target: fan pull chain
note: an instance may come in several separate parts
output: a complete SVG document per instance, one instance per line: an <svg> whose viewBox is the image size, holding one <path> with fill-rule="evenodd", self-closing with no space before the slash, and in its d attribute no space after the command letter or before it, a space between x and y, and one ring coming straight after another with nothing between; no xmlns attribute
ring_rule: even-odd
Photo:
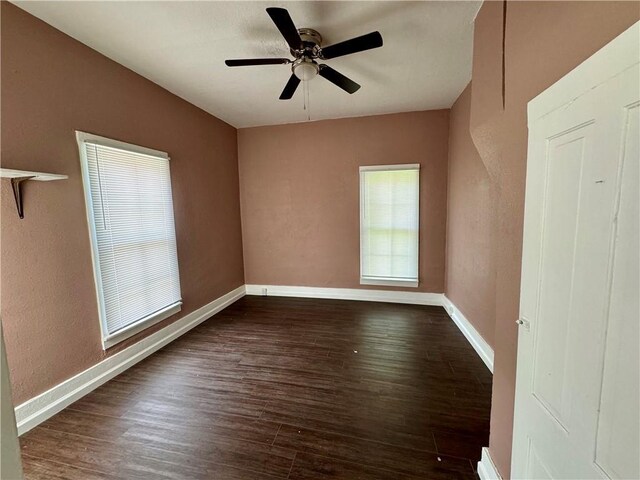
<svg viewBox="0 0 640 480"><path fill-rule="evenodd" d="M310 121L310 96L309 83L310 82L307 81L303 82L303 93L304 103L303 108L307 113L307 120Z"/></svg>
<svg viewBox="0 0 640 480"><path fill-rule="evenodd" d="M307 82L307 120L310 121L311 121L311 89L308 84L310 82Z"/></svg>

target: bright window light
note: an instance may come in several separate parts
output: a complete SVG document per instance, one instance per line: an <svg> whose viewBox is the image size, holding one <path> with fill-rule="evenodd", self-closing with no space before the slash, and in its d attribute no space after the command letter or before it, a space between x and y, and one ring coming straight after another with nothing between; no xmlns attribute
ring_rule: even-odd
<svg viewBox="0 0 640 480"><path fill-rule="evenodd" d="M396 165L360 167L360 215L361 237L361 284L418 287L419 199L419 163L410 165Z"/></svg>

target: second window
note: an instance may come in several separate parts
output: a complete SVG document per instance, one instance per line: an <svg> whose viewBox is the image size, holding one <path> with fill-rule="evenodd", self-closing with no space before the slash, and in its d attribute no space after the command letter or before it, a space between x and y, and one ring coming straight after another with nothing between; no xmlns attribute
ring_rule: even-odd
<svg viewBox="0 0 640 480"><path fill-rule="evenodd" d="M419 164L401 165L371 166L360 167L361 284L418 287L419 225Z"/></svg>

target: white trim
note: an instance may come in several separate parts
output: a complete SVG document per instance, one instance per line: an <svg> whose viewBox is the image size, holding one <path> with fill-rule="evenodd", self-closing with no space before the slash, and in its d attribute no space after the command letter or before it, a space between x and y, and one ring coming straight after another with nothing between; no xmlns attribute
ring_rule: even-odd
<svg viewBox="0 0 640 480"><path fill-rule="evenodd" d="M440 293L414 292L362 289L291 286L262 285L246 285L246 295L264 295L263 289L266 289L268 296L332 299L412 304L442 306L444 295Z"/></svg>
<svg viewBox="0 0 640 480"><path fill-rule="evenodd" d="M159 311L121 329L109 335L103 339L103 347L106 349L150 327L175 314L181 311L181 306L183 302L179 301L164 308Z"/></svg>
<svg viewBox="0 0 640 480"><path fill-rule="evenodd" d="M360 166L359 169L360 172L367 171L390 171L411 170L420 169L420 164L386 164L384 165Z"/></svg>
<svg viewBox="0 0 640 480"><path fill-rule="evenodd" d="M84 145L85 138L88 138L90 134L78 131L76 131L76 137L78 145L84 197L85 197L85 209L87 221L87 226L90 239L92 264L92 270L94 278L94 285L98 310L101 339L103 350L106 350L105 339L108 335L108 330L106 326L106 320L104 300L102 293L102 278L100 272L100 265L97 253L97 248L98 242L95 227L95 220L93 212L93 201L90 189L90 181L87 157Z"/></svg>
<svg viewBox="0 0 640 480"><path fill-rule="evenodd" d="M481 358L489 370L493 373L494 356L494 352L490 345L485 341L478 331L474 328L472 324L456 306L443 294L443 306L449 315Z"/></svg>
<svg viewBox="0 0 640 480"><path fill-rule="evenodd" d="M497 469L490 455L490 453L487 447L483 447L482 452L481 460L477 463L477 471L478 475L481 480L503 480Z"/></svg>
<svg viewBox="0 0 640 480"><path fill-rule="evenodd" d="M170 160L169 155L165 152L153 149L108 138L76 130L76 138L80 148L82 150L85 143L100 145L105 147L128 151L161 159Z"/></svg>
<svg viewBox="0 0 640 480"><path fill-rule="evenodd" d="M413 288L417 288L419 284L417 279L384 278L380 277L379 278L373 277L361 277L360 282L361 285L388 286L402 287Z"/></svg>
<svg viewBox="0 0 640 480"><path fill-rule="evenodd" d="M198 325L245 295L245 286L242 285L195 311L188 314L162 329L152 334L129 347L107 358L99 363L72 377L16 407L15 412L19 435L23 434L106 382Z"/></svg>
<svg viewBox="0 0 640 480"><path fill-rule="evenodd" d="M601 85L611 78L611 72L619 72L618 75L639 62L640 54L640 44L638 40L640 36L640 22L637 22L609 43L529 102L527 107L528 113L528 126L541 117L566 104L574 101L579 97L595 88L594 85ZM572 92L572 99L567 101L567 88Z"/></svg>

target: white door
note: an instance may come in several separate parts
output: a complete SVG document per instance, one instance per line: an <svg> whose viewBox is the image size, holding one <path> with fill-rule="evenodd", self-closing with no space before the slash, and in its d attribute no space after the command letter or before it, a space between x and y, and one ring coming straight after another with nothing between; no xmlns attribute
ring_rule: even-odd
<svg viewBox="0 0 640 480"><path fill-rule="evenodd" d="M640 26L636 24L529 103L529 136L516 395L512 469L512 478L547 479L640 478L639 421L640 333L639 232Z"/></svg>

